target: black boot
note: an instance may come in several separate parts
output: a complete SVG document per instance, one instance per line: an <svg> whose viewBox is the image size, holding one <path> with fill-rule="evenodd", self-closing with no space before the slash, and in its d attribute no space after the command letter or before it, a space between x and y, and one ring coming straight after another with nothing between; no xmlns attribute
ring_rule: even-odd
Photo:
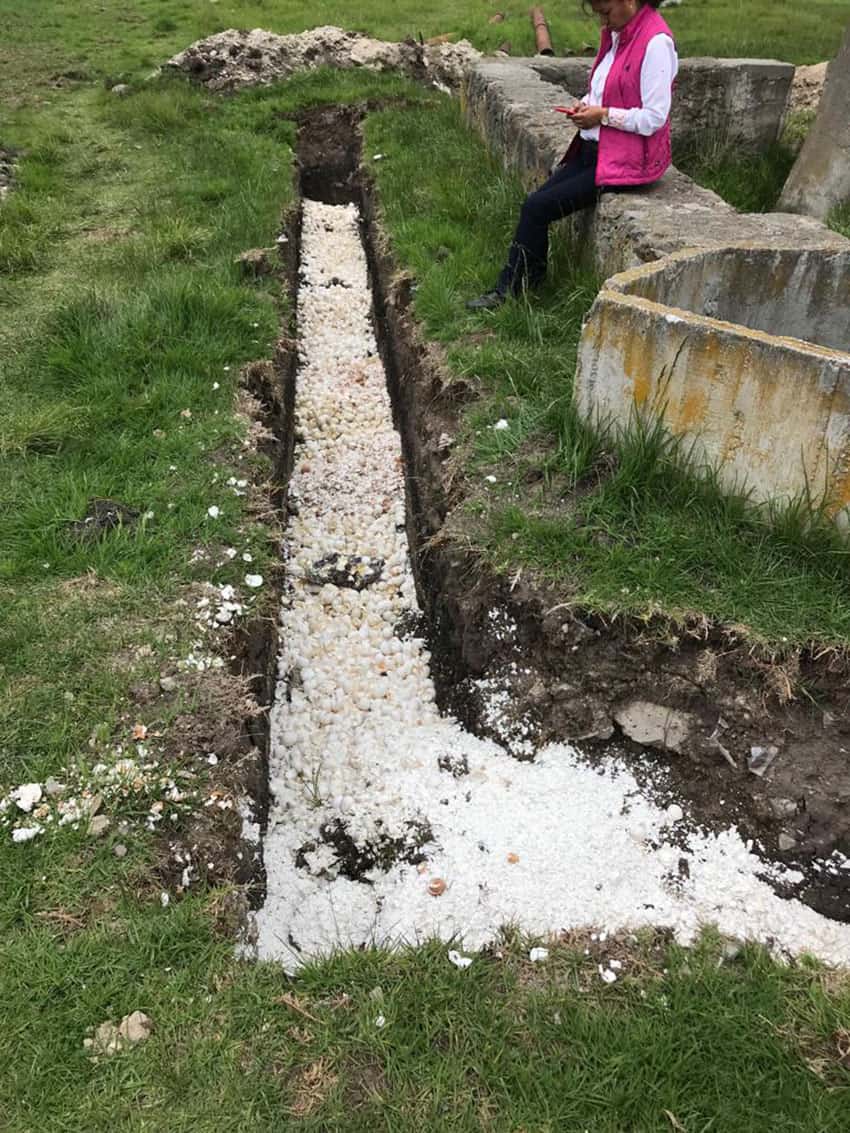
<svg viewBox="0 0 850 1133"><path fill-rule="evenodd" d="M494 289L474 299L467 301L466 308L473 311L492 310L498 309L506 300L506 296L503 292Z"/></svg>

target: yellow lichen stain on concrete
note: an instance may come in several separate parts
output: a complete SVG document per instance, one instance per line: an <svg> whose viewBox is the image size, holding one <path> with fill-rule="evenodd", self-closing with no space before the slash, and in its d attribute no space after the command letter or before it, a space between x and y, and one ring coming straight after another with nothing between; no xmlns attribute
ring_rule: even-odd
<svg viewBox="0 0 850 1133"><path fill-rule="evenodd" d="M615 303L609 309L612 315L616 311L618 317L610 320L611 325L607 329L607 341L622 359L624 382L624 394L627 398L629 391L635 404L639 409L644 406L652 391L652 377L649 370L644 337L640 332L636 313Z"/></svg>
<svg viewBox="0 0 850 1133"><path fill-rule="evenodd" d="M668 411L668 421L673 431L699 431L704 424L709 399L706 391L698 386L693 386L686 391L678 406L671 404Z"/></svg>

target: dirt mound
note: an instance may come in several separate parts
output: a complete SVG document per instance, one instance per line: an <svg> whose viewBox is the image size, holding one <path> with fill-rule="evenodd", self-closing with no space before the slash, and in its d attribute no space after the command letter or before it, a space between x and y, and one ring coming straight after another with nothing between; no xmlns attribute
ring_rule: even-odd
<svg viewBox="0 0 850 1133"><path fill-rule="evenodd" d="M350 69L361 67L375 71L394 71L443 88L454 89L481 54L466 41L429 45L410 40L399 43L381 41L334 27L321 27L297 34L282 36L260 29L245 31L230 29L196 42L167 62L164 69L183 72L213 90L231 90L283 80L295 73L327 67Z"/></svg>
<svg viewBox="0 0 850 1133"><path fill-rule="evenodd" d="M788 109L791 114L800 111L817 111L825 81L828 62L823 62L814 65L800 66L796 68L789 99Z"/></svg>

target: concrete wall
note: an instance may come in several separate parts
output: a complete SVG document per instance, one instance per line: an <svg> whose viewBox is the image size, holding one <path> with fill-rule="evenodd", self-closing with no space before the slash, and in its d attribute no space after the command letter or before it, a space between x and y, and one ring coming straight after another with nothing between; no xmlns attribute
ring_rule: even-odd
<svg viewBox="0 0 850 1133"><path fill-rule="evenodd" d="M631 282L609 280L608 286L658 303L786 337L793 337L841 351L850 351L850 245L845 251L816 251L796 248L754 247L726 248L670 257L647 270L637 272Z"/></svg>
<svg viewBox="0 0 850 1133"><path fill-rule="evenodd" d="M829 64L825 85L814 124L807 135L800 153L783 190L779 205L784 211L804 213L825 219L833 208L850 202L850 24L848 24L838 56Z"/></svg>
<svg viewBox="0 0 850 1133"><path fill-rule="evenodd" d="M793 64L767 60L690 58L681 60L671 119L674 145L678 147L704 146L708 135L725 139L748 152L758 152L778 139L783 125L788 98L794 75ZM590 58L555 59L536 57L522 61L534 69L544 80L580 98L587 89L592 62Z"/></svg>
<svg viewBox="0 0 850 1133"><path fill-rule="evenodd" d="M850 506L850 354L722 321L647 298L675 288L677 278L691 283L698 275L700 257L692 272L682 272L682 258L625 273L611 280L601 290L589 314L581 339L575 389L576 404L584 417L622 432L637 414L663 418L668 428L690 444L697 460L720 469L722 481L732 490L747 488L758 501L790 499L808 492L828 500L830 510L846 525ZM752 249L731 250L733 263ZM673 281L663 285L660 277L669 266Z"/></svg>

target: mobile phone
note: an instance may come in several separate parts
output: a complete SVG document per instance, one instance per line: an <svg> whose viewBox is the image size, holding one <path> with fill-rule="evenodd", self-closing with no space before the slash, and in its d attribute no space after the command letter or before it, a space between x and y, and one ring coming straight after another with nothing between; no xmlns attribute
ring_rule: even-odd
<svg viewBox="0 0 850 1133"><path fill-rule="evenodd" d="M572 108L557 106L552 109L556 112L562 113L571 116L575 114L577 109L574 107Z"/></svg>

